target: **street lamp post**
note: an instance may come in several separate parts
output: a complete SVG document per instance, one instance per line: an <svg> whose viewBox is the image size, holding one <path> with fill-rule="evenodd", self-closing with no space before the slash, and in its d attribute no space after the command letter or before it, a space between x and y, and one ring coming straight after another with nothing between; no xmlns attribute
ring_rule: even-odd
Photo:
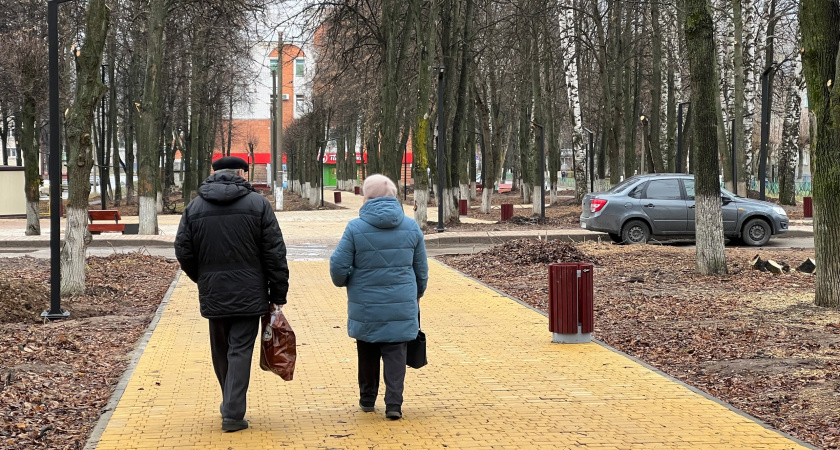
<svg viewBox="0 0 840 450"><path fill-rule="evenodd" d="M594 133L589 129L583 126L583 128L589 135L589 142L588 157L590 184L590 192L594 192Z"/></svg>
<svg viewBox="0 0 840 450"><path fill-rule="evenodd" d="M59 144L60 140L59 125L59 89L58 34L58 4L71 0L48 0L48 37L49 109L49 167L50 189L50 248L51 252L50 279L50 310L42 312L41 317L49 320L68 318L71 313L61 309L60 284L60 219L61 197L61 165Z"/></svg>
<svg viewBox="0 0 840 450"><path fill-rule="evenodd" d="M443 147L445 144L444 119L445 115L444 106L444 66L441 64L438 68L438 123L437 146L437 157L438 191L437 195L438 199L438 224L436 228L436 232L444 232L445 228L443 222L443 195L444 173L444 154Z"/></svg>
<svg viewBox="0 0 840 450"><path fill-rule="evenodd" d="M683 102L678 104L678 119L677 138L676 173L682 173L683 169L682 165L683 145L683 106L686 105L690 108L691 102Z"/></svg>
<svg viewBox="0 0 840 450"><path fill-rule="evenodd" d="M540 198L541 208L541 220L545 220L545 162L546 158L545 151L545 133L544 126L532 121L532 126L539 128L540 132L540 165L539 163L540 171L540 190L541 194Z"/></svg>

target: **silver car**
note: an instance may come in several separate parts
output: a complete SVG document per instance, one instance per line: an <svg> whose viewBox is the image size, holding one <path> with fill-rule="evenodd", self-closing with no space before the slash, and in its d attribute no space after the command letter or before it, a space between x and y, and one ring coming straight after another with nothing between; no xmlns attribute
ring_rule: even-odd
<svg viewBox="0 0 840 450"><path fill-rule="evenodd" d="M608 191L588 194L583 199L580 226L588 230L606 232L615 243L645 243L653 236L670 238L693 237L695 233L694 179L692 175L680 174L648 174L628 178ZM721 188L723 229L725 237L752 246L766 245L772 235L788 231L789 221L784 209L771 203L741 197Z"/></svg>

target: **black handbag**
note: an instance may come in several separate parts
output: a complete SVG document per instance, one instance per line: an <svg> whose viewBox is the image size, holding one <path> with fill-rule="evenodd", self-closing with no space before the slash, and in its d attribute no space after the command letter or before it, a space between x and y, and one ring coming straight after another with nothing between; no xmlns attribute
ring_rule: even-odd
<svg viewBox="0 0 840 450"><path fill-rule="evenodd" d="M419 369L427 364L426 341L426 334L420 329L418 329L417 337L407 343L407 358L406 362L407 366L415 369ZM419 321L419 313L418 315L418 323Z"/></svg>

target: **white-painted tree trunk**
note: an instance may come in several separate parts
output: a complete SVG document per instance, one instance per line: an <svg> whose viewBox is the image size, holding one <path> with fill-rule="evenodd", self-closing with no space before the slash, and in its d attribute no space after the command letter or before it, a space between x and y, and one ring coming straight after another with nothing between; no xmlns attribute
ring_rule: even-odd
<svg viewBox="0 0 840 450"><path fill-rule="evenodd" d="M87 230L86 225L88 220L87 209L67 208L64 243L61 249L61 271L60 292L62 297L67 297L83 295L85 290L85 272L86 264L85 260L87 244L85 234Z"/></svg>
<svg viewBox="0 0 840 450"><path fill-rule="evenodd" d="M309 200L310 206L320 206L321 200L321 190L319 186L313 186L309 185L307 188L309 192Z"/></svg>
<svg viewBox="0 0 840 450"><path fill-rule="evenodd" d="M311 198L310 197L310 182L304 182L300 189L301 197L307 199Z"/></svg>
<svg viewBox="0 0 840 450"><path fill-rule="evenodd" d="M521 192L521 194L523 202L531 202L532 188L531 184L523 181L520 186Z"/></svg>
<svg viewBox="0 0 840 450"><path fill-rule="evenodd" d="M542 205L541 201L542 193L540 188L535 186L533 189L532 200L532 215L537 216L541 216L542 212Z"/></svg>
<svg viewBox="0 0 840 450"><path fill-rule="evenodd" d="M275 211L283 211L284 193L284 189L282 188L282 184L279 183L275 185L274 193L275 199Z"/></svg>
<svg viewBox="0 0 840 450"><path fill-rule="evenodd" d="M458 217L457 208L453 191L449 188L445 188L443 191L443 222L448 223L457 219Z"/></svg>
<svg viewBox="0 0 840 450"><path fill-rule="evenodd" d="M429 199L429 189L415 189L414 194L415 207L414 214L414 219L422 229L427 226L427 206Z"/></svg>
<svg viewBox="0 0 840 450"><path fill-rule="evenodd" d="M26 219L27 227L26 225L25 235L30 236L36 236L41 235L40 218L40 209L39 202L26 201Z"/></svg>
<svg viewBox="0 0 840 450"><path fill-rule="evenodd" d="M356 185L356 180L354 179L348 179L344 181L345 185L345 189L350 192L353 192Z"/></svg>
<svg viewBox="0 0 840 450"><path fill-rule="evenodd" d="M470 185L462 183L458 185L460 193L459 200L464 199L462 200L467 200L467 205L468 209L471 204ZM460 215L460 207L459 209L459 217Z"/></svg>
<svg viewBox="0 0 840 450"><path fill-rule="evenodd" d="M158 214L162 214L163 210L163 193L161 192L157 192L156 197L156 206L155 206L157 215Z"/></svg>
<svg viewBox="0 0 840 450"><path fill-rule="evenodd" d="M695 204L697 223L704 223L710 226L696 226L696 263L698 272L702 275L721 274L727 273L726 262L724 250L724 240L720 198L697 195Z"/></svg>
<svg viewBox="0 0 840 450"><path fill-rule="evenodd" d="M582 116L578 89L579 85L577 66L574 49L576 37L574 33L573 25L575 21L573 8L565 8L559 15L559 27L562 34L561 45L561 60L565 62L564 72L567 90L568 108L572 126L572 143L576 200L581 201L587 192L586 153L582 137Z"/></svg>
<svg viewBox="0 0 840 450"><path fill-rule="evenodd" d="M492 201L494 186L484 186L482 192L482 203L479 210L482 214L490 214L492 207Z"/></svg>
<svg viewBox="0 0 840 450"><path fill-rule="evenodd" d="M157 205L156 199L152 197L140 196L139 199L139 224L138 233L141 235L158 235Z"/></svg>
<svg viewBox="0 0 840 450"><path fill-rule="evenodd" d="M558 184L556 181L551 183L550 187L549 196L549 204L553 205L558 203Z"/></svg>

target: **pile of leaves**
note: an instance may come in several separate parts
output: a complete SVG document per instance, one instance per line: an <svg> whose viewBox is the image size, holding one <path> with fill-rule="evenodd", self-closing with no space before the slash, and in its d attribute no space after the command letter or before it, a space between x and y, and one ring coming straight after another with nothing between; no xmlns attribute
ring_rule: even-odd
<svg viewBox="0 0 840 450"><path fill-rule="evenodd" d="M140 253L130 253L87 258L86 292L83 296L62 299L62 308L71 311L70 319L44 324L39 317L42 311L49 308L49 261L28 257L4 259L0 269L0 367L0 449L43 448L74 449L83 447L128 363L128 356L153 317L177 270L177 262Z"/></svg>
<svg viewBox="0 0 840 450"><path fill-rule="evenodd" d="M519 265L548 264L564 262L580 262L597 263L597 258L587 255L572 243L556 240L514 239L480 253L464 257L464 261L470 264L481 265L499 254L503 255L506 264Z"/></svg>
<svg viewBox="0 0 840 450"><path fill-rule="evenodd" d="M822 448L840 448L840 404L836 401L840 386L840 311L813 306L814 276L794 271L778 274L755 270L749 265L756 249L734 247L725 249L729 274L718 276L700 276L695 272L695 249L675 246L624 246L589 242L574 245L596 265L594 284L595 329L594 337L726 402L760 419L773 427ZM479 255L440 258L446 263L494 287L543 310L548 310L548 271L545 262L524 263L519 266L512 265L510 251L498 246ZM813 249L760 250L761 259L801 261L813 256ZM546 243L533 240L531 244L533 253L539 255ZM528 252L528 243L518 243L515 252Z"/></svg>

